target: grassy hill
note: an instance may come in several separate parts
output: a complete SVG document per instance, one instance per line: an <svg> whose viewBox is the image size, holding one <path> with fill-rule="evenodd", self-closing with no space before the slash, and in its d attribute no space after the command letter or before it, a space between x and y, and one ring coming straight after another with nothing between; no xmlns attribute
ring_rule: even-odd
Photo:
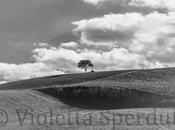
<svg viewBox="0 0 175 130"><path fill-rule="evenodd" d="M135 70L127 70L123 71L115 71L101 72L87 73L71 74L61 75L49 76L45 77L37 78L26 80L18 81L10 83L0 85L0 89L2 90L6 90L21 89L21 90L28 89L40 88L53 86L56 85L69 85L73 84L86 82L109 77L110 76L112 76L129 72Z"/></svg>
<svg viewBox="0 0 175 130"><path fill-rule="evenodd" d="M42 129L46 130L46 126L42 127L26 125L22 128L17 125L14 109L32 109L35 114L40 113L44 113L48 114L49 107L57 111L59 110L63 113L66 111L78 111L82 114L89 112L95 113L99 116L97 113L102 110L108 110L116 112L125 113L129 111L133 113L143 112L143 113L151 111L154 108L164 109L162 110L173 108L175 107L175 68L163 68L161 69L139 70L109 71L105 72L82 73L78 74L70 74L62 75L50 76L19 81L9 83L0 85L0 108L9 111L9 121L11 126L7 127L7 129L13 128L17 130L24 129L32 130L33 129ZM86 130L92 128L82 127ZM47 129L51 129L48 125Z"/></svg>

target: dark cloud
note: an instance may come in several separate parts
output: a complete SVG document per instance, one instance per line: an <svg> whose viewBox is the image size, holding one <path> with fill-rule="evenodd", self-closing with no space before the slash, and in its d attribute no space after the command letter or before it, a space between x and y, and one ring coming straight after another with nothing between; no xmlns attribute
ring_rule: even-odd
<svg viewBox="0 0 175 130"><path fill-rule="evenodd" d="M0 20L1 18L0 27L0 39L6 40L21 41L47 41L51 40L52 41L58 37L71 32L73 27L71 24L71 22L86 18L98 17L111 12L115 13L119 13L135 11L141 11L145 12L149 9L142 9L130 7L122 6L119 4L110 4L106 7L102 9L98 9L94 6L85 3L81 0L29 0L0 0Z"/></svg>
<svg viewBox="0 0 175 130"><path fill-rule="evenodd" d="M86 34L88 35L86 35L87 39L88 39L94 42L106 42L104 41L109 42L114 41L125 42L131 40L134 36L134 31L128 31L130 30L125 31L117 30L119 31L105 30L97 30L93 29L95 30L91 29L93 30L88 30Z"/></svg>
<svg viewBox="0 0 175 130"><path fill-rule="evenodd" d="M62 35L66 33L71 32L73 27L71 24L72 21L78 20L84 18L91 17L102 14L101 11L97 11L92 5L87 5L79 0L48 0L50 1L42 0L1 0L0 3L0 20L1 18L0 27L0 39L6 40L21 41L36 41L47 40L53 37L53 35L56 36Z"/></svg>
<svg viewBox="0 0 175 130"><path fill-rule="evenodd" d="M0 3L0 58L0 62L18 63L27 62L31 62L31 51L33 48L33 42L37 43L38 42L46 42L53 43L52 45L58 44L58 45L62 42L66 42L70 40L73 41L78 38L72 34L73 25L71 24L73 20L74 21L79 20L83 18L94 17L97 15L101 15L103 14L91 5L87 5L79 0L22 0L1 0Z"/></svg>

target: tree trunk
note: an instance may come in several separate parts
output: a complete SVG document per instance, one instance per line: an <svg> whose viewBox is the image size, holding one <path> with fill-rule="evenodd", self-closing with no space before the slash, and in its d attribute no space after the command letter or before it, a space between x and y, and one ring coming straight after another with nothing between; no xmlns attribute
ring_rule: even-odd
<svg viewBox="0 0 175 130"><path fill-rule="evenodd" d="M87 72L88 66L87 64L85 67L85 72Z"/></svg>

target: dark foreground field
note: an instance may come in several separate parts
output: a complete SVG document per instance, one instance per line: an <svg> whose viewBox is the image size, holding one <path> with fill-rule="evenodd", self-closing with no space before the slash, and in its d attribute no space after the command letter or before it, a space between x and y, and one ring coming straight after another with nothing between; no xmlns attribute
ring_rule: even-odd
<svg viewBox="0 0 175 130"><path fill-rule="evenodd" d="M131 123L125 121L119 122L121 117L116 115L120 114L124 115L128 114L132 114L136 115L141 114L151 114L156 111L159 115L163 113L172 113L169 115L174 115L173 111L175 107L175 68L165 68L163 69L139 70L113 71L76 74L72 74L53 76L32 79L14 82L0 85L0 106L1 110L6 111L8 116L8 122L3 124L4 119L6 116L1 117L2 129L9 130L13 129L14 130L58 130L62 129L67 130L67 129L76 130L82 129L86 130L97 129L102 129L107 130L119 128L132 128L150 127L154 129L172 129L174 125L174 120L169 121L169 125L164 125L160 122L154 123L154 117L151 117L151 122L147 122L146 116L140 116L139 120L144 124L139 124L127 125ZM48 113L54 113L52 118L62 120L58 123L50 123L51 118ZM78 114L75 112L79 113L81 122L85 117L85 122L77 123L77 118L73 118ZM93 116L93 122L87 122L86 118L91 113ZM160 117L155 117L158 122ZM57 115L63 114L67 117ZM106 115L100 112L107 112ZM166 119L165 115L162 119ZM20 118L23 122L19 122ZM74 122L67 121L69 119ZM115 126L114 120L117 122ZM31 124L31 117L33 121ZM0 115L3 115L1 111Z"/></svg>

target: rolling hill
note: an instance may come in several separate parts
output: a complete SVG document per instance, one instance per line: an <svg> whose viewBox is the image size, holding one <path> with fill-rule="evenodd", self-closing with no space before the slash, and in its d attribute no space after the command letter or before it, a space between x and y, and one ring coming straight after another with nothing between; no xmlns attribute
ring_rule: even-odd
<svg viewBox="0 0 175 130"><path fill-rule="evenodd" d="M159 114L166 110L170 112L175 108L175 68L163 68L161 69L139 70L132 70L114 71L73 74L60 75L56 76L50 76L19 81L9 83L0 85L0 108L4 110L8 111L9 119L9 124L4 126L4 130L12 128L17 130L24 129L30 130L35 129L60 129L61 127L46 125L42 126L35 124L31 126L29 116L26 120L27 123L21 127L19 124L15 109L21 109L23 110L30 109L34 115L41 113L49 114L48 110L51 108L55 111L65 113L68 111L79 111L81 116L82 115L89 112L94 113L96 118L98 117L100 111L108 110L112 112L123 113L147 113L151 112L155 108L159 110ZM96 126L89 127L81 126L73 126L77 129L81 129L80 128L85 130L95 128ZM67 130L68 125L62 127ZM106 127L111 129L111 124ZM153 126L159 128L161 126Z"/></svg>

